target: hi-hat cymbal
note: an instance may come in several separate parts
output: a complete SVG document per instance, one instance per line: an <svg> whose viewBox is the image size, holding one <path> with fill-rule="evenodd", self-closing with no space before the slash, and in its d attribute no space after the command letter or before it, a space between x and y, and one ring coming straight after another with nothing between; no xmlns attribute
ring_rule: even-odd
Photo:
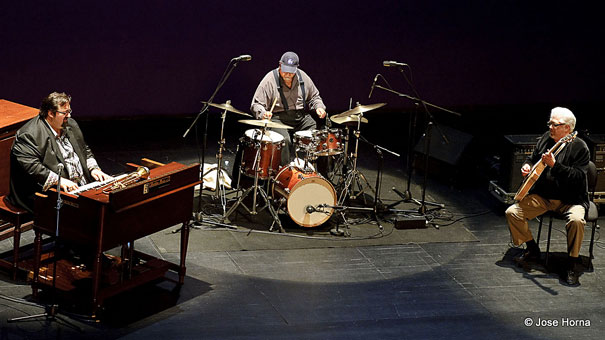
<svg viewBox="0 0 605 340"><path fill-rule="evenodd" d="M231 105L229 101L228 102L219 104L215 103L211 103L203 102L201 103L206 103L210 106L235 113L247 116L252 117L252 115L239 110L238 110Z"/></svg>
<svg viewBox="0 0 605 340"><path fill-rule="evenodd" d="M253 119L250 119L246 120L239 120L240 123L256 126L274 128L292 129L293 127L266 119L260 120Z"/></svg>
<svg viewBox="0 0 605 340"><path fill-rule="evenodd" d="M352 109L349 110L339 114L332 116L332 118L340 118L358 114L376 109L386 105L386 103L375 103L377 104L363 105L358 105Z"/></svg>
<svg viewBox="0 0 605 340"><path fill-rule="evenodd" d="M330 117L330 120L337 124L357 124L358 122L358 116L352 116L340 117L332 116L334 117ZM365 117L361 117L361 123L368 123L368 121Z"/></svg>

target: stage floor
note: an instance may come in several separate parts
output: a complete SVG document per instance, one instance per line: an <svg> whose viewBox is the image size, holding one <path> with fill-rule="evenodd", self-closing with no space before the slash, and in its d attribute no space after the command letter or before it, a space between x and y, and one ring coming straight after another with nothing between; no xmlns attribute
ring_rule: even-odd
<svg viewBox="0 0 605 340"><path fill-rule="evenodd" d="M2 339L69 339L73 338L120 339L307 339L498 338L525 337L530 339L599 338L605 330L605 308L601 302L605 297L603 243L599 240L600 230L596 234L594 269L586 269L580 278L580 287L567 287L560 279L561 260L566 249L563 225L555 225L551 250L555 254L548 270L540 265L525 269L517 267L511 259L521 250L512 247L503 212L505 207L488 193L488 182L471 183L441 176L428 176L426 199L446 205L430 213L430 225L421 229L394 229L393 221L405 215L380 210L381 230L371 214L347 212L350 237L334 236L330 232L343 218L336 216L317 228L300 227L284 213L278 214L286 233L268 232L274 218L265 210L255 216L239 210L228 227L214 224L223 208L212 192L204 191L202 202L203 222L200 228L191 231L187 260L187 278L179 292L169 280L147 285L107 300L101 323L89 323L64 315L70 323L42 320L8 324L6 319L43 312L40 308L22 303L21 299L30 300L31 288L25 280L11 281L6 273L0 274L2 301L0 307ZM122 164L146 157L161 161L198 162L198 148L174 138L170 140L159 138L144 143L131 140L104 144L94 135L89 142L103 168L114 175L125 170ZM414 212L419 207L413 202L398 202L399 196L391 189L406 190L407 182L401 159L385 155L384 172L380 197L386 207ZM135 242L137 249L167 260L177 261L179 255L177 225ZM371 148L365 146L358 167L375 188L376 166ZM421 198L422 173L414 172L411 184L412 197ZM215 142L210 139L205 162L214 163ZM586 263L590 235L588 231L581 252ZM24 234L22 244L32 243L33 233ZM9 240L0 243L0 251L11 249ZM232 165L234 151L226 156ZM531 221L532 231L536 232L537 222ZM537 327L540 320L551 325Z"/></svg>

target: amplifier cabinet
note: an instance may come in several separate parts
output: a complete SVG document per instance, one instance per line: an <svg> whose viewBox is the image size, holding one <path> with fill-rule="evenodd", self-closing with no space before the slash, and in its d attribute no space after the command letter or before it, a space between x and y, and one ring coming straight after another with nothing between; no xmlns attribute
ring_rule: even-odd
<svg viewBox="0 0 605 340"><path fill-rule="evenodd" d="M605 134L587 134L583 136L583 137L589 148L591 155L591 159L596 165L597 169L601 169L605 168ZM596 191L601 192L605 191L605 171L598 171L597 184Z"/></svg>
<svg viewBox="0 0 605 340"><path fill-rule="evenodd" d="M537 134L524 134L522 135L505 135L502 142L501 155L499 186L508 192L516 192L522 183L523 177L520 170L526 159L529 155L531 155L541 135Z"/></svg>

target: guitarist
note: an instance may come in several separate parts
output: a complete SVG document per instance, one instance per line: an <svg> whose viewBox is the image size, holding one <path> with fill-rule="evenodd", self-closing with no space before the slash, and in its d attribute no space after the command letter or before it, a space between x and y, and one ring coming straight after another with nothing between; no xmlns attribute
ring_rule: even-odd
<svg viewBox="0 0 605 340"><path fill-rule="evenodd" d="M526 250L514 260L520 264L531 262L538 262L540 258L540 249L534 240L528 225L528 221L550 210L565 216L567 220L566 226L567 232L568 256L566 275L563 279L568 284L574 286L579 285L579 273L577 267L579 252L583 238L585 221L585 212L588 207L588 194L586 172L590 157L588 148L585 142L579 138L575 138L555 157L548 152L555 143L574 131L576 119L573 113L567 108L557 107L551 110L550 119L547 124L549 129L539 140L532 154L527 159L521 169L522 175L527 176L530 172L531 166L541 160L547 165L545 169L527 196L507 209L506 216L513 243L518 246L526 242Z"/></svg>

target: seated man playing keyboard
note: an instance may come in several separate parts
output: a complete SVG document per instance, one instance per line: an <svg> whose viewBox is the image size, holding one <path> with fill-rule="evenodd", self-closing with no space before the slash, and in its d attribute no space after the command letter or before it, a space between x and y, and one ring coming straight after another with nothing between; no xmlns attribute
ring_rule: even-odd
<svg viewBox="0 0 605 340"><path fill-rule="evenodd" d="M69 192L78 189L78 187L94 181L104 181L112 178L100 169L89 147L85 142L81 131L75 120L71 118L71 97L64 93L53 92L42 100L39 116L33 118L17 131L15 141L11 150L11 169L9 198L12 203L33 213L33 205L35 192L43 192L56 185L61 175L61 190ZM59 164L63 166L61 172Z"/></svg>

